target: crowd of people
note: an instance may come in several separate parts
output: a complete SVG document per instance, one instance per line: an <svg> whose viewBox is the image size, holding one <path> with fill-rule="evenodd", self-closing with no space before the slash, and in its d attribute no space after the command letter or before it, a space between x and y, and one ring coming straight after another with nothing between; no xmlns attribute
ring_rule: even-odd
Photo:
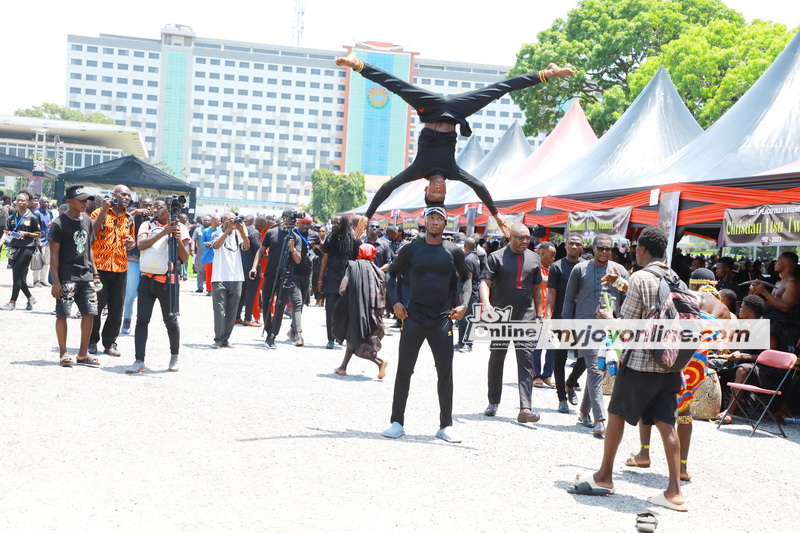
<svg viewBox="0 0 800 533"><path fill-rule="evenodd" d="M134 206L131 189L121 183L106 198L92 196L81 184L70 185L58 213L51 210L47 199L25 190L3 201L0 216L13 275L11 299L2 309L15 310L20 291L26 298L28 311L36 304L27 280L30 265L35 264L32 286L49 287L54 298L60 365L100 366L97 352L120 358L117 337L134 333L135 355L127 374L144 373L149 325L157 301L169 337L169 372L180 369L179 283L187 280L190 257L196 277L196 292L209 295L213 320L213 350L233 349L235 326L261 328L267 349L276 350L284 316L291 321L285 333L293 346L304 346L303 309L312 304L324 308L328 350L344 344L344 359L332 372L345 376L353 355L376 364L378 380L385 378L389 361L379 356L385 337L400 329L396 375L389 426L382 436L394 439L404 436L405 412L412 377L422 344L427 343L435 361L440 420L436 437L452 443L462 442L453 424L453 353L474 350L470 327L480 316L503 316L504 322L531 323L557 319L643 319L653 315L663 278L692 290L689 298L699 314L720 319L770 319L770 348L786 352L800 348L800 283L797 254L786 251L764 269L760 261L734 261L731 257L674 255L667 266L667 235L657 227L645 227L632 245L617 245L609 235L597 234L589 246L579 233L567 233L558 244L532 237L531 229L520 223L506 225L484 185L454 163L455 127L469 137L468 117L506 93L576 73L552 64L546 69L508 79L462 95L443 97L407 83L350 55L335 61L398 95L416 110L423 125L416 160L379 190L363 217L338 214L329 221L316 221L307 214L288 208L279 216L240 216L236 212L213 213L191 221L165 197L140 196ZM542 349L529 338L491 341L487 369L487 418L500 412L505 355L513 341L517 366L519 423L532 424L542 419L532 404L532 388L555 388L554 404L561 415L576 412L578 423L605 444L599 471L578 476L569 490L580 495L613 494L612 467L626 424L639 425L641 448L625 462L631 468L649 467L650 428L655 425L664 443L669 467L668 487L649 501L679 511L687 510L679 482L691 479L687 469L694 394L711 368L724 383L751 380L765 386L775 385L776 376L765 370L751 373L759 352L697 350L688 366L699 369L690 380L682 371L655 364L652 351L626 348L608 407L603 398L604 368L599 350ZM504 238L490 240L479 234L446 236L446 180L458 179L473 188L496 220ZM386 197L401 184L426 178L424 226L410 231L380 224L371 217ZM787 381L777 409L781 414L800 413L800 378ZM75 358L67 351L67 318L80 317L81 341ZM734 401L719 422L731 423L738 407ZM578 380L587 373L582 390Z"/></svg>

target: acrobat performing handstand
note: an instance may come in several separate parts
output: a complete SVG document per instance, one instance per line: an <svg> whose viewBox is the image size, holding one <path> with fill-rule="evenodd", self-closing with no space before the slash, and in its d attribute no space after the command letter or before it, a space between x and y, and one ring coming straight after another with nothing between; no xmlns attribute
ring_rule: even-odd
<svg viewBox="0 0 800 533"><path fill-rule="evenodd" d="M533 86L552 78L572 76L577 72L573 69L560 67L552 63L546 69L509 78L476 90L454 95L440 95L410 84L364 62L352 52L346 56L335 59L337 66L348 67L400 97L415 110L424 126L418 138L418 150L414 161L405 169L381 186L373 198L366 212L360 219L356 228L356 237L362 235L370 219L382 203L401 185L423 178L442 176L447 179L461 181L471 187L497 221L504 234L509 235L508 227L503 218L499 213L489 192L483 183L458 166L455 160L455 150L457 138L455 126L459 124L461 136L469 137L472 133L467 118L495 100L512 91ZM425 202L427 206L443 205L447 186L442 181L426 188Z"/></svg>

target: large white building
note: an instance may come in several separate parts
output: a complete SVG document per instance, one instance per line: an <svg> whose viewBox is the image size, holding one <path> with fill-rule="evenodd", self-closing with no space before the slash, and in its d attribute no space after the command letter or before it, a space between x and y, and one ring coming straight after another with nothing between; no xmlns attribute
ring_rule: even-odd
<svg viewBox="0 0 800 533"><path fill-rule="evenodd" d="M98 37L70 35L68 39L66 106L85 112L101 112L113 118L117 125L141 129L152 162L162 162L198 188L199 205L215 203L262 208L308 203L312 170L322 167L388 177L402 170L415 152L415 130L419 127L409 107L397 97L381 91L378 87L333 64L333 59L346 51L299 48L198 37L189 27L174 25L162 28L160 40L103 34ZM361 57L418 85L444 94L471 90L505 77L507 67L424 59L379 43L364 43L354 48ZM472 128L485 150L489 150L515 120L523 122L522 112L507 96L486 107L471 119ZM530 138L533 146L542 140Z"/></svg>

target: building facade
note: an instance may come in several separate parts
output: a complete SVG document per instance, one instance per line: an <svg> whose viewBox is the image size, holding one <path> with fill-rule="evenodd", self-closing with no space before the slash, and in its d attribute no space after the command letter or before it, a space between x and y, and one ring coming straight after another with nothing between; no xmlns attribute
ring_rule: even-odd
<svg viewBox="0 0 800 533"><path fill-rule="evenodd" d="M359 170L367 175L390 176L400 171L414 155L416 130L420 127L408 106L397 97L335 65L333 59L347 50L324 50L231 41L198 37L189 27L177 25L162 28L160 40L102 34L98 37L70 35L68 39L66 106L85 112L101 112L113 118L117 125L141 129L152 162L160 162L198 188L199 204L233 205L268 210L309 202L312 170L320 167L345 172ZM362 43L354 47L361 57L409 81L445 94L470 90L503 78L508 68L424 59L379 43ZM506 96L475 115L470 124L487 152L515 120L524 121L519 108ZM530 138L536 146L542 139Z"/></svg>

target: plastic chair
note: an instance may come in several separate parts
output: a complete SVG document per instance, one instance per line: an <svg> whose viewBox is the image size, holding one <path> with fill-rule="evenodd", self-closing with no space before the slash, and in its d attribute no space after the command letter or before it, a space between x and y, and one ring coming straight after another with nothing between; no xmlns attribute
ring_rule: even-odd
<svg viewBox="0 0 800 533"><path fill-rule="evenodd" d="M755 364L748 373L744 383L727 383L732 390L732 397L718 424L718 430L736 398L738 392L742 390L742 400L746 400L748 397L757 401L756 408L760 405L763 410L755 425L751 416L756 414L757 409L751 409L749 414L747 409L742 409L747 420L753 429L749 437L753 436L767 413L775 423L780 433L761 429L768 434L786 436L779 422L769 408L776 396L781 396L781 389L792 371L797 361L797 356L793 353L783 352L775 350L765 350L758 357ZM785 371L778 386L775 390L763 388L746 383L759 364L763 366L768 366ZM768 395L769 399L765 404L760 395Z"/></svg>

